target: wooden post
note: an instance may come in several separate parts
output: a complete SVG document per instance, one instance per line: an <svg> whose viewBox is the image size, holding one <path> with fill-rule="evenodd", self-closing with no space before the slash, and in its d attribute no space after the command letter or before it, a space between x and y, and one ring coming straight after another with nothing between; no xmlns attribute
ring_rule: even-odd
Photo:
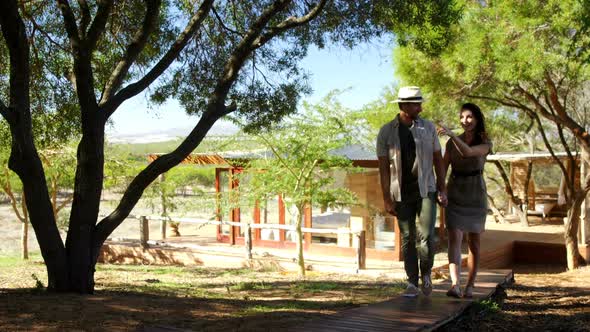
<svg viewBox="0 0 590 332"><path fill-rule="evenodd" d="M260 224L260 205L258 199L255 203L255 205L253 213L253 219L255 224ZM255 241L260 240L261 236L261 230L262 229L258 228L254 230L254 239Z"/></svg>
<svg viewBox="0 0 590 332"><path fill-rule="evenodd" d="M149 232L149 225L147 217L143 216L141 216L139 221L140 223L140 244L143 249L148 248Z"/></svg>
<svg viewBox="0 0 590 332"><path fill-rule="evenodd" d="M217 221L221 221L222 220L221 215L221 204L220 200L221 196L220 177L221 170L219 168L215 168L215 178L216 202L216 206L215 210L216 216L215 220ZM222 225L217 225L217 241L221 241L223 233L222 232Z"/></svg>
<svg viewBox="0 0 590 332"><path fill-rule="evenodd" d="M245 243L246 254L246 258L248 261L252 260L252 234L251 227L250 223L246 223L245 228L245 239L244 243Z"/></svg>
<svg viewBox="0 0 590 332"><path fill-rule="evenodd" d="M391 217L393 218L394 226L394 259L398 261L403 261L403 253L401 249L402 242L402 238L397 217Z"/></svg>
<svg viewBox="0 0 590 332"><path fill-rule="evenodd" d="M357 272L362 269L366 269L366 231L364 230L359 231L361 232L354 234L358 237L357 258Z"/></svg>
<svg viewBox="0 0 590 332"><path fill-rule="evenodd" d="M232 192L234 188L237 188L237 182L234 178L235 170L234 168L230 168L229 175L229 188L230 192L229 194L231 198L235 193ZM230 244L235 246L236 242L236 235L237 227L232 225L231 227L230 225ZM239 222L239 210L236 208L232 208L230 213L231 217L230 220L234 222ZM230 198L230 204L233 203Z"/></svg>
<svg viewBox="0 0 590 332"><path fill-rule="evenodd" d="M167 205L166 196L164 193L163 187L165 183L165 173L164 173L159 176L159 179L162 190L161 193L161 199L162 215L163 217L167 217ZM166 239L166 220L161 220L160 225L160 229L161 239Z"/></svg>

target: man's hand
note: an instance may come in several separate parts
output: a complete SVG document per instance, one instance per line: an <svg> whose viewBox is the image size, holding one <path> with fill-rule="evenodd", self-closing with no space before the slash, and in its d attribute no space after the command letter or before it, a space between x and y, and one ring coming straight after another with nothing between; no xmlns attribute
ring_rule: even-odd
<svg viewBox="0 0 590 332"><path fill-rule="evenodd" d="M442 191L439 191L437 197L437 199L439 203L442 207L446 207L448 203L448 200L446 192Z"/></svg>
<svg viewBox="0 0 590 332"><path fill-rule="evenodd" d="M397 216L396 207L396 203L394 202L390 199L386 199L384 202L385 207L385 211L394 216Z"/></svg>

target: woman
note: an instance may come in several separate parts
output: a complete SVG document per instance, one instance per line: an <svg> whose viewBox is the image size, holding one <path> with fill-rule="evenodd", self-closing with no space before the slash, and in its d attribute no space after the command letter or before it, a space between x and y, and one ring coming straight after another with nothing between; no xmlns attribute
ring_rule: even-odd
<svg viewBox="0 0 590 332"><path fill-rule="evenodd" d="M467 103L461 106L460 115L461 126L464 131L461 135L457 135L446 127L442 126L438 129L439 135L446 135L450 137L446 145L444 157L445 173L450 165L452 169L448 184L448 203L445 217L449 243L448 247L449 267L452 283L447 295L453 297L472 297L478 267L480 251L480 235L484 230L487 213L487 196L483 173L486 156L492 151L492 144L486 135L484 117L479 107L471 103ZM469 273L464 293L460 289L461 244L464 232L468 234L469 255L468 260Z"/></svg>

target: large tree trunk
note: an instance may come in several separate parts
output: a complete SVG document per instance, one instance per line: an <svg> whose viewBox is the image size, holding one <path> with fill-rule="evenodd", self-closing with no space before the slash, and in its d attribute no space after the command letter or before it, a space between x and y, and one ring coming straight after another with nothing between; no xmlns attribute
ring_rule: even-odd
<svg viewBox="0 0 590 332"><path fill-rule="evenodd" d="M94 290L95 255L93 251L94 233L98 217L104 174L104 129L99 120L86 122L96 124L96 128L84 128L84 134L78 147L77 156L78 163L76 171L74 193L68 231L66 241L66 251L68 259L68 272L70 279L70 290L85 294L92 294Z"/></svg>
<svg viewBox="0 0 590 332"><path fill-rule="evenodd" d="M18 174L22 182L26 199L27 210L29 214L30 221L36 236L47 269L48 277L48 290L53 291L67 291L69 288L69 277L67 273L67 260L64 246L55 221L41 162L33 147L29 146L31 155L24 155L20 153L24 150L13 136L13 144L10 164L10 168Z"/></svg>
<svg viewBox="0 0 590 332"><path fill-rule="evenodd" d="M569 271L579 267L585 263L584 258L580 255L578 245L578 231L580 222L581 206L586 194L582 191L577 193L572 205L568 211L565 226L565 230L564 234L566 247L567 259L567 264Z"/></svg>
<svg viewBox="0 0 590 332"><path fill-rule="evenodd" d="M3 36L9 52L10 60L10 109L3 109L2 114L10 126L11 134L11 153L9 161L9 168L17 174L22 182L31 223L35 232L46 266L48 274L48 290L66 290L68 286L67 263L65 251L53 214L43 167L35 146L32 134L32 124L30 108L30 87L29 40L26 33L26 29L18 10L17 1L0 1L0 23Z"/></svg>

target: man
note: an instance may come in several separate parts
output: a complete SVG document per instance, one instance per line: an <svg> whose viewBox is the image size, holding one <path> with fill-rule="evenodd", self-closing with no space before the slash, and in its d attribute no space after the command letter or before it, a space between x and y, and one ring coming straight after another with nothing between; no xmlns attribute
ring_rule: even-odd
<svg viewBox="0 0 590 332"><path fill-rule="evenodd" d="M419 117L423 100L419 87L401 87L398 93L398 99L393 101L399 105L400 112L393 120L382 127L377 138L377 154L379 162L380 179L386 213L397 216L402 239L401 247L404 258L404 265L408 280L408 285L403 295L407 297L416 297L419 292L417 287L420 271L422 281L421 286L423 294L428 296L432 291L431 271L434 257L434 228L436 216L436 202L438 189L438 199L441 204L446 204L446 193L442 153L435 126L430 122ZM433 165L436 173L436 184L433 172Z"/></svg>

